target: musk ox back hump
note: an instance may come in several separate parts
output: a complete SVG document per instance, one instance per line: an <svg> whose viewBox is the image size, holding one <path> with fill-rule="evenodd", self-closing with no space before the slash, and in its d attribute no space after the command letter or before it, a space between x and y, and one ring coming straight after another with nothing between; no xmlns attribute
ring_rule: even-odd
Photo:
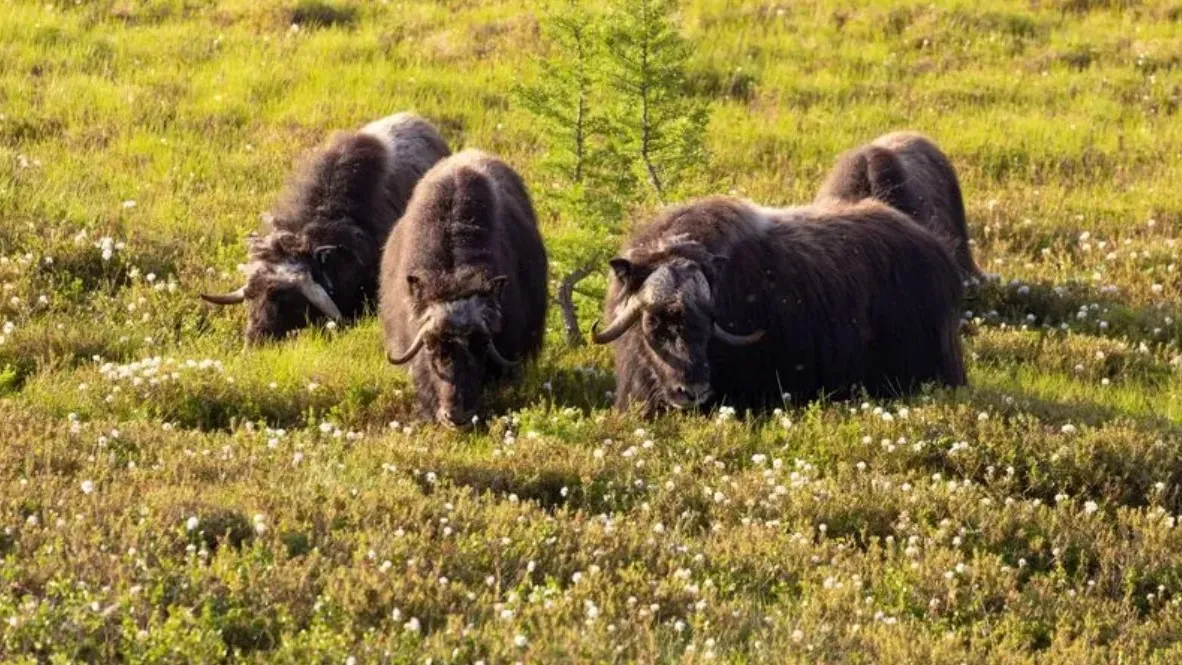
<svg viewBox="0 0 1182 665"><path fill-rule="evenodd" d="M715 196L668 208L653 221L641 228L632 236L622 253L650 251L663 245L668 245L687 240L698 243L711 252L725 252L728 247L745 238L761 233L771 222L761 210L753 207L742 201L727 197Z"/></svg>
<svg viewBox="0 0 1182 665"><path fill-rule="evenodd" d="M440 239L450 246L450 252L445 252L452 263L450 267L487 264L493 261L492 254L495 250L494 235L497 231L498 221L494 215L498 207L492 184L488 177L469 166L462 166L455 170L454 199L451 203L451 218L444 229Z"/></svg>
<svg viewBox="0 0 1182 665"><path fill-rule="evenodd" d="M972 258L962 195L954 168L944 153L928 138L913 132L895 132L880 137L871 143L843 154L823 184L816 198L818 204L838 202L855 202L865 198L873 198L897 209L945 241L955 258L963 277L981 278L982 274Z"/></svg>
<svg viewBox="0 0 1182 665"><path fill-rule="evenodd" d="M512 256L497 257L506 225L512 221L504 218L502 202L498 199L498 186L492 179L483 162L469 151L446 159L428 174L417 189L400 224L408 228L398 232L401 241L390 246L404 265L403 270L418 270L442 274L465 270L483 269L494 270L499 258L508 259Z"/></svg>
<svg viewBox="0 0 1182 665"><path fill-rule="evenodd" d="M451 154L449 147L433 125L417 115L403 112L395 114L371 123L362 128L361 133L375 137L386 146L390 157L389 174L384 191L386 205L390 208L392 215L391 224L404 214L415 187L419 181L437 162Z"/></svg>
<svg viewBox="0 0 1182 665"><path fill-rule="evenodd" d="M388 153L383 143L374 137L355 132L336 132L313 156L288 184L280 201L273 212L277 226L295 232L307 226L342 220L353 220L368 232L374 231L374 225L381 225L373 209L386 176Z"/></svg>

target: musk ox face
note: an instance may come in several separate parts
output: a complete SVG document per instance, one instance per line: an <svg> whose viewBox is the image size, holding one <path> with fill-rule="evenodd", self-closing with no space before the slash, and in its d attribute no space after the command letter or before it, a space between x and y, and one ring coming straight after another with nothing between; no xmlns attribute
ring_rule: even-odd
<svg viewBox="0 0 1182 665"><path fill-rule="evenodd" d="M665 251L657 260L631 260L619 257L609 263L623 287L623 296L613 322L603 331L594 330L593 338L596 343L611 343L639 323L641 361L650 366L657 380L658 394L654 396L668 406L679 410L701 406L711 395L708 349L710 341L716 338L733 345L750 345L761 338L762 330L743 336L727 333L715 323L714 278L725 265L725 258L709 254L696 243L690 243L671 254Z"/></svg>
<svg viewBox="0 0 1182 665"><path fill-rule="evenodd" d="M256 344L281 338L294 330L328 319L338 321L343 317L333 297L342 285L345 289L356 288L357 271L341 270L349 262L348 251L334 246L322 246L306 249L300 238L288 233L277 233L261 239L252 236L248 242L250 261L247 266L247 280L244 286L231 293L219 295L202 294L202 299L218 305L245 304L247 308L246 338L249 343Z"/></svg>
<svg viewBox="0 0 1182 665"><path fill-rule="evenodd" d="M506 360L495 346L494 338L501 328L501 293L508 281L507 277L476 278L455 292L434 295L425 275L407 275L407 286L412 302L412 310L419 327L409 348L399 355L392 353L387 357L392 364L401 365L417 358L416 380L427 380L431 392L437 397L435 419L445 426L460 427L472 424L489 363L504 368L513 367L517 362Z"/></svg>

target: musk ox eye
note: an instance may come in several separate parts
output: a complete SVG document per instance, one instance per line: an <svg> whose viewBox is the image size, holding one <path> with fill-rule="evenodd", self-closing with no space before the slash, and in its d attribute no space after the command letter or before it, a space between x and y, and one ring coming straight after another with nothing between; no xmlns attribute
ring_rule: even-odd
<svg viewBox="0 0 1182 665"><path fill-rule="evenodd" d="M448 339L440 342L437 347L438 351L437 354L440 359L448 363L452 362L466 352L464 340L454 339Z"/></svg>
<svg viewBox="0 0 1182 665"><path fill-rule="evenodd" d="M431 361L436 368L444 369L449 368L452 364L454 359L453 354L447 345L437 345L436 347L428 349Z"/></svg>
<svg viewBox="0 0 1182 665"><path fill-rule="evenodd" d="M671 318L664 316L653 316L646 319L645 324L645 332L655 341L661 343L668 343L674 340L676 336L676 322Z"/></svg>

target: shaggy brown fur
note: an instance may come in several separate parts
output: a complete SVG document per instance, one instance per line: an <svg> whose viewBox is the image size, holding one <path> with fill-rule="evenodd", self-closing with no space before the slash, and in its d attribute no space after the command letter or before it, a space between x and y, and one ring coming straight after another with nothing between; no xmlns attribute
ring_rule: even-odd
<svg viewBox="0 0 1182 665"><path fill-rule="evenodd" d="M898 395L930 380L954 386L966 383L958 333L961 285L955 264L940 241L894 209L873 201L773 210L730 199L711 198L675 208L641 230L612 264L615 271L605 307L605 321L615 321L637 298L646 302L641 315L618 339L615 356L618 408L639 404L649 411L719 403L748 409L780 405L787 394L799 402L823 395L850 396L861 387L876 395ZM733 336L763 330L762 338L741 345L720 341L715 324Z"/></svg>
<svg viewBox="0 0 1182 665"><path fill-rule="evenodd" d="M334 133L289 183L274 211L266 236L250 238L247 284L239 293L248 306L247 340L253 342L276 338L330 315L333 305L344 318L358 317L376 298L380 251L394 223L401 217L418 181L435 162L450 154L446 145L431 124L412 114L400 113L369 124L358 131ZM307 295L309 286L315 293L319 287L330 301L328 313L314 304ZM237 302L236 298L211 296L205 299L222 304Z"/></svg>
<svg viewBox="0 0 1182 665"><path fill-rule="evenodd" d="M895 132L880 137L871 143L843 154L822 186L815 202L822 204L836 201L854 202L867 198L876 199L901 211L926 228L950 243L963 278L983 279L984 275L975 263L971 252L962 195L955 170L946 156L932 141L915 132Z"/></svg>
<svg viewBox="0 0 1182 665"><path fill-rule="evenodd" d="M503 378L508 364L536 355L542 344L547 303L547 260L529 195L518 174L499 159L471 149L448 158L434 167L417 187L406 214L389 237L382 263L380 312L390 362L410 362L421 416L454 426L471 424L486 379Z"/></svg>

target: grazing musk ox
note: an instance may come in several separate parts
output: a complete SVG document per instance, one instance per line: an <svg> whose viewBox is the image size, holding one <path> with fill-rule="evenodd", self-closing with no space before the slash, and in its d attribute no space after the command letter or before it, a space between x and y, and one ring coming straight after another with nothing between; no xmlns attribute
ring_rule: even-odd
<svg viewBox="0 0 1182 665"><path fill-rule="evenodd" d="M380 314L384 329L388 361L397 365L409 363L418 398L419 415L451 427L472 423L480 393L489 379L503 378L521 359L536 355L542 344L547 303L547 260L530 197L519 175L501 160L480 151L466 150L440 162L426 175L417 188L404 217L391 234L382 260Z"/></svg>
<svg viewBox="0 0 1182 665"><path fill-rule="evenodd" d="M963 199L956 172L945 154L931 140L920 134L912 132L894 132L879 137L869 144L842 154L820 189L815 201L820 204L837 201L854 202L867 198L876 199L902 212L950 244L962 278L980 280L985 277L974 261L970 247Z"/></svg>
<svg viewBox="0 0 1182 665"><path fill-rule="evenodd" d="M940 240L892 208L875 201L781 209L763 208L737 199L709 198L671 209L640 231L611 263L614 272L605 307L606 329L592 333L597 344L616 342L617 408L639 405L646 411L700 406L712 401L744 408L764 408L782 404L785 392L798 402L822 395L850 396L861 387L876 395L898 395L930 380L954 386L966 383L957 328L962 287L955 263Z"/></svg>
<svg viewBox="0 0 1182 665"><path fill-rule="evenodd" d="M398 113L369 124L357 131L336 133L318 150L289 185L274 212L267 236L249 238L246 285L225 295L201 295L206 301L221 305L246 303L248 307L247 341L252 343L277 338L326 317L335 321L360 315L376 298L380 251L392 227L403 213L418 181L434 164L451 152L432 124L411 113Z"/></svg>

